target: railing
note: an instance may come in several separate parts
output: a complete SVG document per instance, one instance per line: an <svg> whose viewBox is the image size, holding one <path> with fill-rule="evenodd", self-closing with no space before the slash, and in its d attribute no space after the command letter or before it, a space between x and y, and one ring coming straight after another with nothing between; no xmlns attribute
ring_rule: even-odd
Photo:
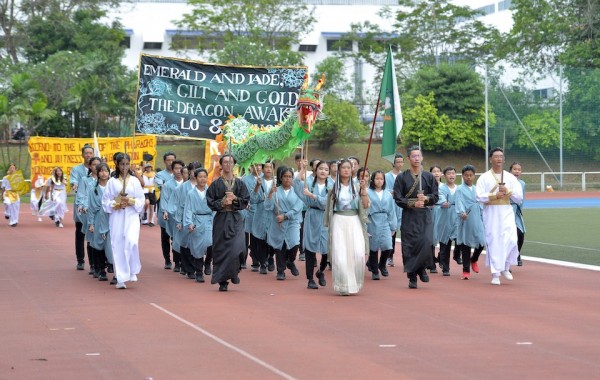
<svg viewBox="0 0 600 380"><path fill-rule="evenodd" d="M521 178L526 182L528 191L533 191L536 186L536 183L539 183L539 191L548 191L547 186L551 186L553 190L587 191L592 189L596 189L600 190L600 172L562 172L563 182L560 184L561 172L525 172L521 174ZM458 178L461 174L457 173L457 183L462 182Z"/></svg>

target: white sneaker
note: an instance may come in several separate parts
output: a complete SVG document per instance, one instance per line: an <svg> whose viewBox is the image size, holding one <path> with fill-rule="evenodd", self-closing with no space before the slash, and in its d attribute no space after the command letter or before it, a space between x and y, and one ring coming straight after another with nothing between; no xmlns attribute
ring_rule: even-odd
<svg viewBox="0 0 600 380"><path fill-rule="evenodd" d="M494 285L501 285L500 280L500 278L498 277L492 277L491 284Z"/></svg>
<svg viewBox="0 0 600 380"><path fill-rule="evenodd" d="M61 223L59 223L58 227L60 228L64 228L64 225Z"/></svg>
<svg viewBox="0 0 600 380"><path fill-rule="evenodd" d="M513 279L513 277L510 271L508 270L504 270L506 271L502 271L501 273L507 280L512 281Z"/></svg>
<svg viewBox="0 0 600 380"><path fill-rule="evenodd" d="M42 218L40 217L37 218L38 222L42 222Z"/></svg>
<svg viewBox="0 0 600 380"><path fill-rule="evenodd" d="M116 285L116 288L119 289L125 289L127 288L125 284L126 283L122 283L118 282Z"/></svg>
<svg viewBox="0 0 600 380"><path fill-rule="evenodd" d="M134 282L138 281L138 279L136 275L134 274L133 273L130 277L130 281Z"/></svg>

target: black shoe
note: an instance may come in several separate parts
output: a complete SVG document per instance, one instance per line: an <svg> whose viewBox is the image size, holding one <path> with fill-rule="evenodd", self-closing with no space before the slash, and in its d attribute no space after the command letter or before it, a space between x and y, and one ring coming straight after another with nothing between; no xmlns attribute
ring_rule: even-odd
<svg viewBox="0 0 600 380"><path fill-rule="evenodd" d="M326 286L326 281L324 273L320 271L317 271L316 274L320 286Z"/></svg>
<svg viewBox="0 0 600 380"><path fill-rule="evenodd" d="M90 269L88 273L89 275L93 275L94 274L94 270L92 266L90 266Z"/></svg>
<svg viewBox="0 0 600 380"><path fill-rule="evenodd" d="M292 262L288 261L286 265L290 270L293 276L298 276L300 273L296 266L294 262Z"/></svg>
<svg viewBox="0 0 600 380"><path fill-rule="evenodd" d="M101 281L108 281L108 279L106 275L106 273L100 273L99 277L98 275L98 280Z"/></svg>
<svg viewBox="0 0 600 380"><path fill-rule="evenodd" d="M269 263L268 266L268 271L271 272L275 270L275 265L273 263Z"/></svg>
<svg viewBox="0 0 600 380"><path fill-rule="evenodd" d="M113 265L114 264L108 264L107 269L107 273L112 273L114 272Z"/></svg>
<svg viewBox="0 0 600 380"><path fill-rule="evenodd" d="M251 272L259 272L259 266L257 265L251 265Z"/></svg>
<svg viewBox="0 0 600 380"><path fill-rule="evenodd" d="M9 216L7 215L5 215L5 219L8 220L9 218ZM53 220L53 217L52 218Z"/></svg>
<svg viewBox="0 0 600 380"><path fill-rule="evenodd" d="M384 264L384 266L380 267L379 270L382 276L387 277L389 276L389 273L387 269Z"/></svg>
<svg viewBox="0 0 600 380"><path fill-rule="evenodd" d="M435 267L434 267L430 269L430 273L435 274L439 273L438 272L437 268Z"/></svg>
<svg viewBox="0 0 600 380"><path fill-rule="evenodd" d="M307 288L310 289L318 289L318 287L314 280L310 279L312 280L308 280L308 283Z"/></svg>
<svg viewBox="0 0 600 380"><path fill-rule="evenodd" d="M116 285L118 281L117 281L116 277L112 277L114 278L110 281L110 285Z"/></svg>
<svg viewBox="0 0 600 380"><path fill-rule="evenodd" d="M443 276L450 276L450 272L448 271L444 271L442 272Z"/></svg>
<svg viewBox="0 0 600 380"><path fill-rule="evenodd" d="M373 271L372 276L372 280L380 280L380 277L378 273L374 273Z"/></svg>
<svg viewBox="0 0 600 380"><path fill-rule="evenodd" d="M190 272L186 274L187 279L195 279L195 277L194 273Z"/></svg>
<svg viewBox="0 0 600 380"><path fill-rule="evenodd" d="M164 269L168 270L172 269L172 263L170 262L166 263L165 262Z"/></svg>
<svg viewBox="0 0 600 380"><path fill-rule="evenodd" d="M212 273L212 269L210 265L205 265L204 270L204 274L207 275L211 275Z"/></svg>
<svg viewBox="0 0 600 380"><path fill-rule="evenodd" d="M417 282L416 278L414 279L409 279L409 282L408 287L411 289L416 289L417 287Z"/></svg>
<svg viewBox="0 0 600 380"><path fill-rule="evenodd" d="M261 265L259 269L259 273L262 274L266 275L268 273L267 268L266 266Z"/></svg>
<svg viewBox="0 0 600 380"><path fill-rule="evenodd" d="M241 263L243 264L240 264L240 269L246 269L247 267L245 263Z"/></svg>
<svg viewBox="0 0 600 380"><path fill-rule="evenodd" d="M201 272L197 272L195 276L195 278L196 282L203 283L205 282L205 280Z"/></svg>
<svg viewBox="0 0 600 380"><path fill-rule="evenodd" d="M180 265L176 263L173 269L174 272L181 272L181 267Z"/></svg>
<svg viewBox="0 0 600 380"><path fill-rule="evenodd" d="M239 284L240 282L240 278L238 277L234 277L236 278L231 279L231 282L234 284Z"/></svg>
<svg viewBox="0 0 600 380"><path fill-rule="evenodd" d="M280 280L285 280L285 277L286 279L285 273L281 272L278 272L276 276L276 279L282 281Z"/></svg>
<svg viewBox="0 0 600 380"><path fill-rule="evenodd" d="M219 291L224 292L228 291L228 282L222 282L224 283L220 283L219 290Z"/></svg>
<svg viewBox="0 0 600 380"><path fill-rule="evenodd" d="M462 265L463 261L462 263L462 257L460 256L456 256L453 258L456 263L460 265Z"/></svg>
<svg viewBox="0 0 600 380"><path fill-rule="evenodd" d="M76 269L79 270L83 271L85 269L84 267L84 263L79 263L76 265Z"/></svg>
<svg viewBox="0 0 600 380"><path fill-rule="evenodd" d="M99 278L100 274L100 272L98 271L94 271L93 276L93 278Z"/></svg>
<svg viewBox="0 0 600 380"><path fill-rule="evenodd" d="M423 268L418 274L419 277L422 282L429 282L429 277L425 269Z"/></svg>
<svg viewBox="0 0 600 380"><path fill-rule="evenodd" d="M299 255L299 260L301 261L305 261L305 253L303 252L302 251Z"/></svg>

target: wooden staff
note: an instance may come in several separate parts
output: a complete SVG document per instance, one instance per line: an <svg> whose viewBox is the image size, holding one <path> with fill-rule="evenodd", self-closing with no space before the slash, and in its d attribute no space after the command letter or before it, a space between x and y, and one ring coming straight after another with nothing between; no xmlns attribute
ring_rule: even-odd
<svg viewBox="0 0 600 380"><path fill-rule="evenodd" d="M502 148L503 152L502 151L503 155L505 155L505 151L506 135L506 129L504 129L503 132L503 144ZM503 185L504 185L504 182L503 177L504 171L503 166L501 172L500 184Z"/></svg>

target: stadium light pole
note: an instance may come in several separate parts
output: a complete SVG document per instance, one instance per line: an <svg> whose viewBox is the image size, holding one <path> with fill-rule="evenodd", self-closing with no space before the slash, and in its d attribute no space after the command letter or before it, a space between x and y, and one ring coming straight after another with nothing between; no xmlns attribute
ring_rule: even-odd
<svg viewBox="0 0 600 380"><path fill-rule="evenodd" d="M559 162L560 170L560 186L562 190L563 184L563 86L562 88L563 80L563 69L562 65L559 65L559 156L560 164Z"/></svg>

